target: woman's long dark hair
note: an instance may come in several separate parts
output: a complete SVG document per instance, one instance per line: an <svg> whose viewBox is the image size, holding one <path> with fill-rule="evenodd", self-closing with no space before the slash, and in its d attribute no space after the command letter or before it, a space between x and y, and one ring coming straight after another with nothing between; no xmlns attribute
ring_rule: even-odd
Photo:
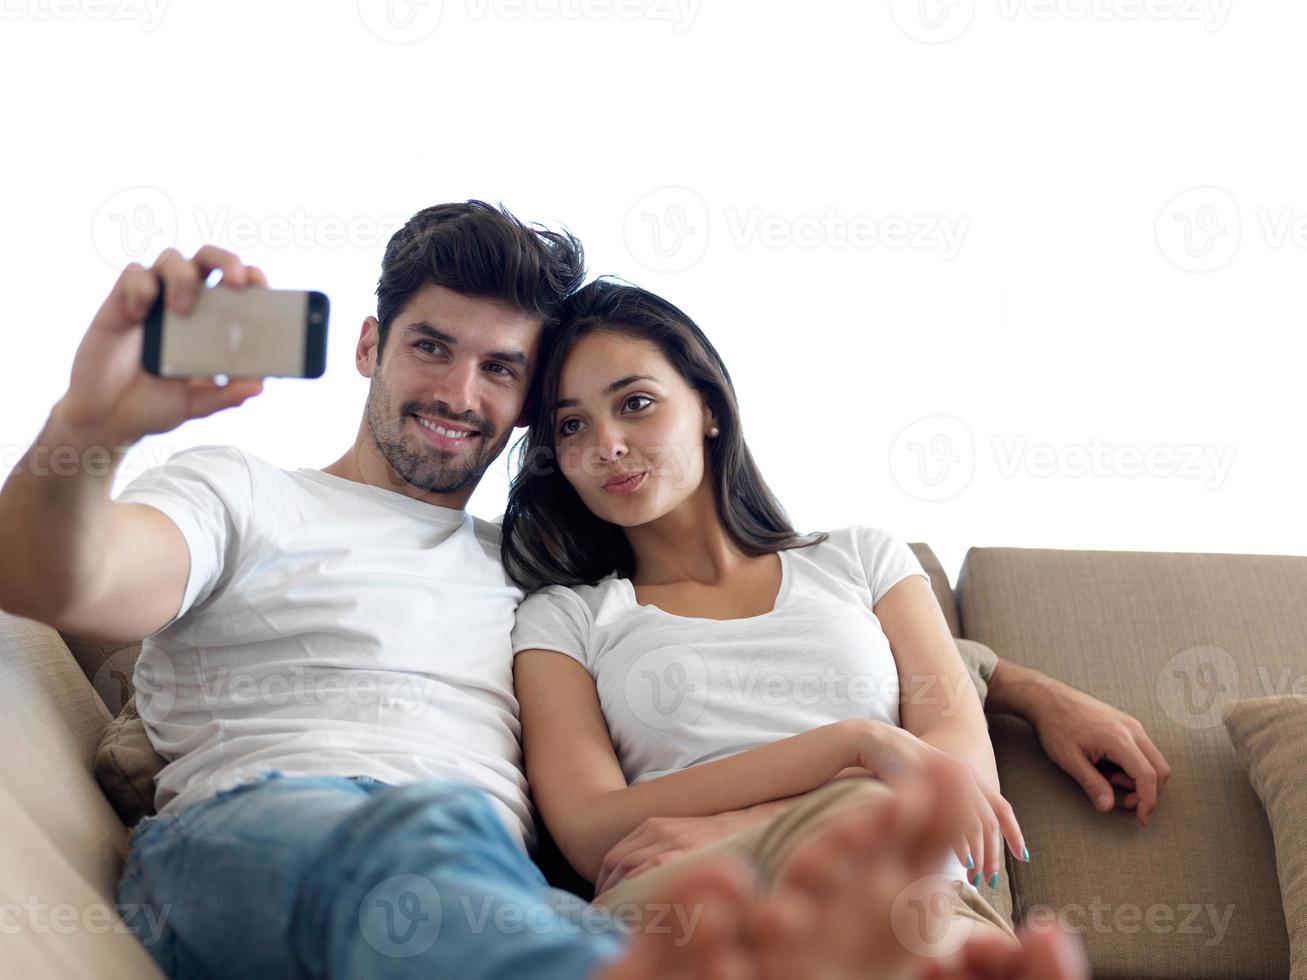
<svg viewBox="0 0 1307 980"><path fill-rule="evenodd" d="M712 479L717 512L727 533L746 554L759 555L817 543L826 536L799 536L762 477L744 439L734 387L723 361L697 325L677 307L646 290L606 277L585 285L564 303L558 326L547 333L528 411L531 429L518 445L518 471L513 479L503 525L502 558L510 576L528 592L547 584L572 585L595 582L613 572L627 578L635 573L635 558L622 528L597 517L588 509L558 467L553 420L562 370L568 355L581 338L598 331L616 332L654 343L692 388L700 392L716 417L719 435L707 440L709 464L705 472Z"/></svg>

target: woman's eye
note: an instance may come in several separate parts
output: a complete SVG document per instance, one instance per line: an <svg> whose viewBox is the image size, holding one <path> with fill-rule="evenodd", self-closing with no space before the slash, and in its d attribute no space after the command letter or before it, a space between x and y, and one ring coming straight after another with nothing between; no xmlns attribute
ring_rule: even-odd
<svg viewBox="0 0 1307 980"><path fill-rule="evenodd" d="M623 411L629 413L639 412L653 404L655 399L644 395L632 395L624 399L622 405ZM578 419L570 418L559 424L558 433L560 437L566 437L577 433L582 423Z"/></svg>

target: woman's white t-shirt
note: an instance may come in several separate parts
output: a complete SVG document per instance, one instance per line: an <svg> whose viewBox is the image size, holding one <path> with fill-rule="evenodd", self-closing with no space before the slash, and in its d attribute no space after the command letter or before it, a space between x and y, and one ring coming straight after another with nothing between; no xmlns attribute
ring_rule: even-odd
<svg viewBox="0 0 1307 980"><path fill-rule="evenodd" d="M631 580L612 574L594 585L545 587L527 597L518 609L512 651L542 649L563 653L581 663L594 679L614 749L629 785L727 757L840 720L862 718L899 725L899 676L890 645L872 609L895 584L911 575L929 578L909 546L884 530L853 525L832 532L820 543L779 552L783 580L772 612L730 621L678 616L637 602ZM965 881L962 865L954 858L948 863L951 876Z"/></svg>
<svg viewBox="0 0 1307 980"><path fill-rule="evenodd" d="M512 651L546 648L578 660L594 678L613 744L628 783L632 784L729 756L842 719L865 718L899 724L899 679L891 648L872 609L891 587L906 576L926 574L910 548L884 531L856 526L834 531L821 543L779 552L783 580L772 612L728 621L680 616L637 603L631 581L613 574L591 586L548 586L527 597L517 610Z"/></svg>

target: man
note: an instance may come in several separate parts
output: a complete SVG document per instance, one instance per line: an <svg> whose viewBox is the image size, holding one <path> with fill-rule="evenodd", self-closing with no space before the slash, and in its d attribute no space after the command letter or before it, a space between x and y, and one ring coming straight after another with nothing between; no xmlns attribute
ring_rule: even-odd
<svg viewBox="0 0 1307 980"><path fill-rule="evenodd" d="M529 227L490 205L470 201L422 210L389 241L378 288L378 315L364 320L355 365L372 383L353 446L324 470L282 471L234 448L204 447L181 453L110 500L111 473L85 466L69 476L20 463L0 493L0 607L82 636L145 639L135 675L139 711L152 743L168 763L157 779L158 814L137 825L119 889L124 906L168 909L166 936L150 952L174 976L392 976L420 963L460 977L641 977L656 962L699 975L722 953L711 928L681 949L627 943L613 923L564 893L551 892L525 854L533 836L511 681L510 633L520 593L499 564L498 529L463 510L481 476L521 423L542 336L560 303L583 279L582 249L572 236ZM133 263L121 275L78 348L69 384L30 453L110 451L116 463L138 439L243 403L261 391L261 381L160 380L139 368L143 318L161 290L170 309L185 313L214 269L227 289L262 288L266 278L231 254L207 245L190 260L169 249L147 270ZM1132 719L1037 674L1004 663L994 671L990 705L1030 716L1053 755L1094 794L1112 792L1091 762L1106 756L1124 769L1116 778L1146 823L1168 770ZM680 899L742 918L754 911L711 866L681 884ZM1050 719L1029 710L1052 697L1064 707ZM536 922L516 925L502 912L538 911Z"/></svg>

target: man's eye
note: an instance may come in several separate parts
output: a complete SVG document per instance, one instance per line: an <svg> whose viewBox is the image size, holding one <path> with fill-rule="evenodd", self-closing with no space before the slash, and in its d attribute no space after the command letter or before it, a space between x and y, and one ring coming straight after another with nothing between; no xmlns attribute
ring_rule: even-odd
<svg viewBox="0 0 1307 980"><path fill-rule="evenodd" d="M438 346L435 342L427 340L417 342L414 346L424 351L424 352L433 354L437 352ZM429 350L426 348L433 348Z"/></svg>
<svg viewBox="0 0 1307 980"><path fill-rule="evenodd" d="M639 411L653 403L653 399L647 396L641 395L632 395L624 401L624 408L629 408L630 411ZM648 404L631 407L633 402L644 402Z"/></svg>
<svg viewBox="0 0 1307 980"><path fill-rule="evenodd" d="M492 364L488 367L499 370L503 377L512 378L516 376L512 370L501 364Z"/></svg>

